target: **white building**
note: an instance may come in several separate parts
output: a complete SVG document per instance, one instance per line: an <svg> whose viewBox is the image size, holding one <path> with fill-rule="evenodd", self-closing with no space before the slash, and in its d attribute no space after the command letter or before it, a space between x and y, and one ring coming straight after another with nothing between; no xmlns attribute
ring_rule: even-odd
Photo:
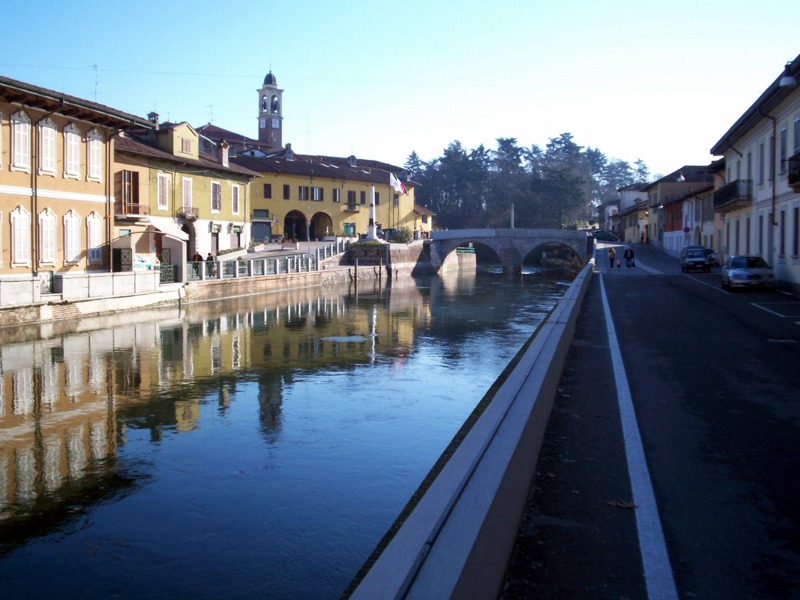
<svg viewBox="0 0 800 600"><path fill-rule="evenodd" d="M800 91L797 81L800 76L800 56L797 56L712 148L712 154L725 156L723 185L713 193L715 210L722 215L721 246L725 254L751 254L763 256L774 268L779 287L800 293Z"/></svg>

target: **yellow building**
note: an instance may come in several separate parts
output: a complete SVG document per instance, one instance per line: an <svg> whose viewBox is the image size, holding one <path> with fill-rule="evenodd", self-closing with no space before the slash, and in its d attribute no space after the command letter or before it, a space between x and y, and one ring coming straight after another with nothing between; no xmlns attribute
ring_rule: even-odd
<svg viewBox="0 0 800 600"><path fill-rule="evenodd" d="M216 258L219 253L249 246L249 182L259 174L229 162L225 145L219 148L215 156L201 152L199 134L187 123L158 123L158 115L150 113L151 129L127 133L117 141L114 166L117 203L115 207L115 247L147 260L180 266L197 253L204 258L210 253ZM175 273L182 273L184 269L178 268Z"/></svg>
<svg viewBox="0 0 800 600"><path fill-rule="evenodd" d="M283 94L271 70L257 92L257 103L254 115L258 124L258 139L250 138L209 123L197 128L204 150L213 154L221 143L229 144L231 162L261 174L262 178L252 185L252 237L255 242L277 238L302 241L323 239L330 236L356 237L368 231L373 187L375 192L375 221L381 230L407 229L409 233L424 236L431 231L433 212L415 204L413 183L405 180L404 168L373 160L315 155L301 155L294 152L289 144L283 144L283 124L285 109ZM393 187L390 182L390 174L398 179Z"/></svg>
<svg viewBox="0 0 800 600"><path fill-rule="evenodd" d="M111 174L115 137L122 129L150 127L147 120L98 104L0 76L0 229L0 278L7 290L27 279L41 286L44 293L52 291L55 277L71 273L109 272L111 267L112 214L114 193ZM15 303L4 291L1 304Z"/></svg>
<svg viewBox="0 0 800 600"><path fill-rule="evenodd" d="M232 159L236 164L260 173L262 177L253 187L251 198L253 213L253 240L275 237L298 240L322 240L330 236L355 237L368 231L371 204L374 200L376 225L383 230L407 228L411 233L422 225L422 218L414 209L414 188L404 183L406 193L396 191L390 184L390 175L399 176L402 169L377 161L359 160L352 156L347 158L297 155L288 144L283 152L269 156L238 156ZM430 218L426 229L430 231Z"/></svg>

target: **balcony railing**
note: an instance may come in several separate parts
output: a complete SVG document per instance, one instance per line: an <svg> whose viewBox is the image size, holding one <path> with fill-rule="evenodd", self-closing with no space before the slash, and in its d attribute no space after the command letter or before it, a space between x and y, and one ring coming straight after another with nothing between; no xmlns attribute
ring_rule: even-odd
<svg viewBox="0 0 800 600"><path fill-rule="evenodd" d="M124 202L118 202L115 207L115 216L118 218L139 219L148 217L150 213L150 206L142 204L122 201Z"/></svg>
<svg viewBox="0 0 800 600"><path fill-rule="evenodd" d="M178 208L176 215L178 218L182 218L188 221L193 221L197 220L199 215L197 207L187 207L186 206Z"/></svg>
<svg viewBox="0 0 800 600"><path fill-rule="evenodd" d="M360 212L360 205L353 203L348 203L344 206L344 210L347 212Z"/></svg>
<svg viewBox="0 0 800 600"><path fill-rule="evenodd" d="M730 210L737 208L751 205L753 198L753 181L749 179L734 181L722 187L714 192L714 205L715 209Z"/></svg>
<svg viewBox="0 0 800 600"><path fill-rule="evenodd" d="M796 190L800 189L800 153L796 153L788 159L788 171L787 175L788 179L788 184Z"/></svg>

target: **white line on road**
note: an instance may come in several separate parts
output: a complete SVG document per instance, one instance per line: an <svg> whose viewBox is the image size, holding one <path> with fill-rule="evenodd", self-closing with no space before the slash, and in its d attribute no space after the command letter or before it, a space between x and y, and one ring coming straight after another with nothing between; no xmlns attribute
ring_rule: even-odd
<svg viewBox="0 0 800 600"><path fill-rule="evenodd" d="M600 274L600 285L616 387L633 500L636 507L635 514L647 593L650 600L677 600L678 596L671 567L654 494L637 423L630 390L627 379L604 285L603 275Z"/></svg>

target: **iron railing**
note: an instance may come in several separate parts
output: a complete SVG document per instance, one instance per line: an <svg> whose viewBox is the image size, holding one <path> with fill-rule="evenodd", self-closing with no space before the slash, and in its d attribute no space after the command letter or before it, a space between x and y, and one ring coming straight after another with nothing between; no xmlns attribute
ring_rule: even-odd
<svg viewBox="0 0 800 600"><path fill-rule="evenodd" d="M752 202L753 196L753 181L750 179L740 179L732 182L720 188L714 192L714 205L715 209L731 204L738 206L746 205Z"/></svg>
<svg viewBox="0 0 800 600"><path fill-rule="evenodd" d="M787 175L788 179L788 184L793 187L800 186L800 152L795 154L788 159L788 171Z"/></svg>

